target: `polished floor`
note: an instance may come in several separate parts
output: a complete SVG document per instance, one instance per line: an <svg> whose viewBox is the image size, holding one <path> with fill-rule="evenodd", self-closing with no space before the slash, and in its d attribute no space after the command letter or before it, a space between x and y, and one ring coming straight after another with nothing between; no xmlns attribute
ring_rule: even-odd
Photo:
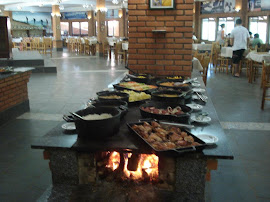
<svg viewBox="0 0 270 202"><path fill-rule="evenodd" d="M94 97L96 92L106 88L111 82L122 77L126 70L123 63L118 63L96 56L88 56L72 54L65 51L53 53L52 62L56 64L58 73L50 73L32 74L28 86L30 105L30 111L0 127L0 201L36 201L51 183L51 177L47 159L43 160L42 151L30 149L31 141L42 136L59 123L63 114L76 110L82 107L88 99ZM270 163L269 159L270 153L270 102L266 102L264 111L260 111L260 104L262 91L259 86L259 80L252 84L248 83L244 74L241 78L235 78L224 73L215 73L210 69L208 79L207 90L214 104L220 120L235 156L235 160L219 160L219 166L217 171L212 171L211 182L207 183L207 201L270 201Z"/></svg>

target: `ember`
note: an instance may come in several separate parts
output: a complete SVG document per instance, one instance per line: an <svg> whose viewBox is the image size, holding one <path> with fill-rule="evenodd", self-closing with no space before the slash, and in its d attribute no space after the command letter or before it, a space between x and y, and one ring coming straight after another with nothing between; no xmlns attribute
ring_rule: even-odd
<svg viewBox="0 0 270 202"><path fill-rule="evenodd" d="M135 154L129 153L125 153L124 156L124 165L123 172L125 177L134 180L143 180L148 179L151 181L157 180L159 174L158 167L159 157L153 154L149 155L147 154L143 154L139 155L139 158L137 162L136 160L136 168L138 169L134 169L134 171L130 170L131 165L130 167L129 164L132 158L133 160L132 155L137 155ZM108 166L107 164L106 167L112 169L114 172L119 166L121 161L120 154L117 152L112 152L110 155L108 162ZM134 168L134 164L132 167Z"/></svg>

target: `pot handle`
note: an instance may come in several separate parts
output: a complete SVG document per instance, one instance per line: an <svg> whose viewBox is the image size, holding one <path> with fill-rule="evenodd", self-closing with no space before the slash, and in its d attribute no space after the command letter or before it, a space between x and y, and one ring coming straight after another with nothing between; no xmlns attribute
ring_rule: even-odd
<svg viewBox="0 0 270 202"><path fill-rule="evenodd" d="M174 149L172 150L178 153L183 153L187 152L196 151L196 149L193 145L192 147L188 147L184 149L186 150L180 150Z"/></svg>
<svg viewBox="0 0 270 202"><path fill-rule="evenodd" d="M139 122L144 122L157 121L156 119L152 118L145 118L143 119L139 119Z"/></svg>
<svg viewBox="0 0 270 202"><path fill-rule="evenodd" d="M75 120L73 116L65 115L63 115L63 119L67 122L74 122Z"/></svg>
<svg viewBox="0 0 270 202"><path fill-rule="evenodd" d="M128 111L128 107L124 106L125 105L121 105L118 107L121 111L126 112Z"/></svg>

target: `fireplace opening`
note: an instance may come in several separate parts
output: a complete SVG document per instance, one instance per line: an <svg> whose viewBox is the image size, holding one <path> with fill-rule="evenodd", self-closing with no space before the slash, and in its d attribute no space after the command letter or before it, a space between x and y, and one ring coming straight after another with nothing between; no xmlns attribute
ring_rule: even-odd
<svg viewBox="0 0 270 202"><path fill-rule="evenodd" d="M120 153L115 151L113 152L108 152L106 153L108 157L104 159L108 159L105 167L113 172L119 172L119 176L123 180L145 181L158 181L159 175L159 171L158 167L159 157L154 154L140 154L124 153L120 154ZM100 169L104 171L104 167ZM103 173L102 171L101 174Z"/></svg>
<svg viewBox="0 0 270 202"><path fill-rule="evenodd" d="M160 189L170 190L174 190L175 180L175 158L168 156L158 156L154 154L145 154L126 152L108 151L103 152L91 153L84 153L79 155L79 174L80 184L99 184L103 182L109 182L126 184L133 185L153 185Z"/></svg>

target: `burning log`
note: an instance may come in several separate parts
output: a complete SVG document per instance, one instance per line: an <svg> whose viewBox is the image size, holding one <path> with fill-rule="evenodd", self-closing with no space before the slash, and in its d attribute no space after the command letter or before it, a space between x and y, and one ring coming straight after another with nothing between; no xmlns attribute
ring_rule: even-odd
<svg viewBox="0 0 270 202"><path fill-rule="evenodd" d="M141 155L139 154L132 154L131 158L128 159L128 163L127 168L129 171L136 171L138 167L138 164L140 160Z"/></svg>

